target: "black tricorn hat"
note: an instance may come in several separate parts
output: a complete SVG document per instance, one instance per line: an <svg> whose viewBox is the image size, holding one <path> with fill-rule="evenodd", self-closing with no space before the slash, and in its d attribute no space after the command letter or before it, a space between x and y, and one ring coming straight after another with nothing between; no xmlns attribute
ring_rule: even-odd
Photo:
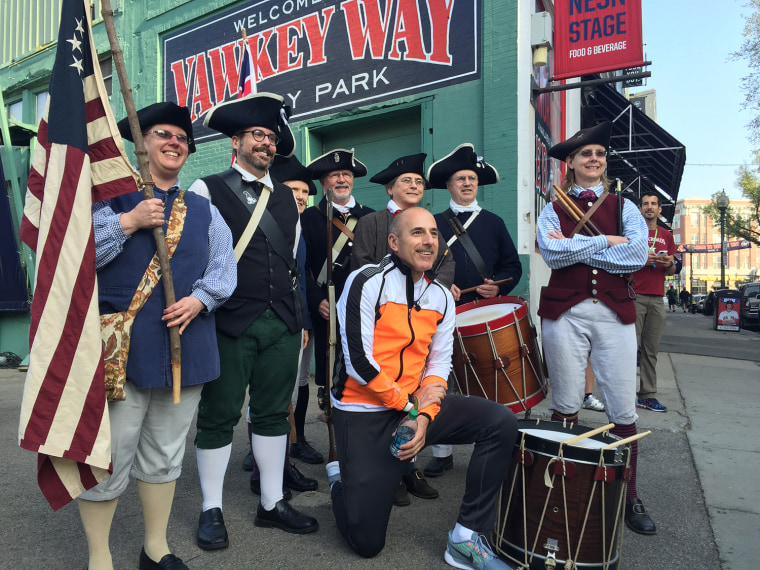
<svg viewBox="0 0 760 570"><path fill-rule="evenodd" d="M353 149L349 150L343 149L334 149L311 161L307 166L312 170L312 175L314 180L318 180L328 173L337 170L347 170L352 172L355 177L362 177L367 175L367 167L361 162L355 158Z"/></svg>
<svg viewBox="0 0 760 570"><path fill-rule="evenodd" d="M143 108L137 111L137 116L140 127L143 132L147 131L153 126L159 124L167 124L176 126L184 130L188 138L188 153L194 153L196 149L194 141L192 124L189 111L187 107L182 107L172 102L158 102ZM122 137L134 143L128 119L124 118L116 124Z"/></svg>
<svg viewBox="0 0 760 570"><path fill-rule="evenodd" d="M291 156L295 149L295 141L287 121L290 114L290 107L283 105L283 97L272 93L263 92L249 95L245 97L225 102L214 106L207 114L204 120L204 125L230 137L242 130L255 126L267 128L276 133L280 138L277 148L276 153L283 156Z"/></svg>
<svg viewBox="0 0 760 570"><path fill-rule="evenodd" d="M479 157L475 152L472 143L465 143L458 146L450 153L430 166L427 177L431 186L435 188L446 188L446 183L455 172L462 170L473 170L478 176L478 185L482 186L499 182L499 175L495 168L484 161L483 157Z"/></svg>
<svg viewBox="0 0 760 570"><path fill-rule="evenodd" d="M426 189L431 187L425 177L424 161L427 155L423 153L399 157L391 163L387 168L376 174L370 180L370 182L386 185L402 174L409 173L419 174L425 181L424 185Z"/></svg>
<svg viewBox="0 0 760 570"><path fill-rule="evenodd" d="M562 161L566 160L568 156L581 147L593 144L598 144L608 150L612 126L612 123L607 120L592 127L580 130L570 138L551 147L548 152L549 156Z"/></svg>
<svg viewBox="0 0 760 570"><path fill-rule="evenodd" d="M310 169L302 165L296 156L285 157L276 155L272 164L269 169L269 174L276 180L283 183L287 181L294 180L302 181L308 185L309 191L309 195L317 195L317 189L312 179L312 173Z"/></svg>

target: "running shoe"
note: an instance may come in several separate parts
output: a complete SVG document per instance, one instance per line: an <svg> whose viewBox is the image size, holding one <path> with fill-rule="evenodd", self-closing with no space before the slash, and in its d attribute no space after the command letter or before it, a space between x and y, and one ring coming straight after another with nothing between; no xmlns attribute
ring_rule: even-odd
<svg viewBox="0 0 760 570"><path fill-rule="evenodd" d="M448 541L445 556L445 561L451 566L466 570L512 570L512 567L506 564L498 558L489 544L485 536L474 532L470 540L463 542L457 543L452 540L452 530L448 535Z"/></svg>
<svg viewBox="0 0 760 570"><path fill-rule="evenodd" d="M647 409L651 411L660 412L667 412L667 407L659 403L659 401L655 398L648 398L644 399L637 399L637 408Z"/></svg>
<svg viewBox="0 0 760 570"><path fill-rule="evenodd" d="M598 399L592 394L590 394L583 399L582 408L594 411L603 412L605 411L605 405Z"/></svg>

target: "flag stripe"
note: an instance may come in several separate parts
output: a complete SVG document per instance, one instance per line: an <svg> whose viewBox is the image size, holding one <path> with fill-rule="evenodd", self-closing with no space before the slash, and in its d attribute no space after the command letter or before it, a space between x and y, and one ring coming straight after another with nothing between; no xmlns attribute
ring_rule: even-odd
<svg viewBox="0 0 760 570"><path fill-rule="evenodd" d="M111 468L109 417L105 394L98 308L92 202L135 191L137 177L127 158L104 88L91 35L88 0L63 0L58 45L50 83L48 104L38 131L38 145L32 160L21 232L22 239L37 253L37 266L30 332L30 355L19 426L19 446L38 453L38 485L53 509L58 509L108 476ZM81 49L73 47L72 38L81 41ZM71 60L81 63L81 67L71 65Z"/></svg>

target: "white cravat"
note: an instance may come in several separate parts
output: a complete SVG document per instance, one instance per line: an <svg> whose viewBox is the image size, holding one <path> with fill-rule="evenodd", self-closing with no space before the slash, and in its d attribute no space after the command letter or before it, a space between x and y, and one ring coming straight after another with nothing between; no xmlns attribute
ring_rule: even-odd
<svg viewBox="0 0 760 570"><path fill-rule="evenodd" d="M393 215L395 215L398 211L402 210L392 199L388 201L387 207L388 211Z"/></svg>
<svg viewBox="0 0 760 570"><path fill-rule="evenodd" d="M482 209L478 204L477 200L473 200L473 202L466 206L455 203L452 198L450 201L450 209L456 214L468 212L480 212Z"/></svg>
<svg viewBox="0 0 760 570"><path fill-rule="evenodd" d="M348 214L351 208L352 208L357 204L355 199L352 195L349 200L346 204L342 205L333 202L333 207L343 214Z"/></svg>

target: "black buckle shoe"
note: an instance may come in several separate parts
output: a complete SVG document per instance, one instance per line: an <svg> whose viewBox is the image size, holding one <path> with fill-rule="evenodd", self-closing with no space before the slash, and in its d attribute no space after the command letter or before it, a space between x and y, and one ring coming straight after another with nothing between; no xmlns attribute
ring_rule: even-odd
<svg viewBox="0 0 760 570"><path fill-rule="evenodd" d="M250 488L252 493L259 496L261 495L260 483L260 479L250 479ZM290 489L283 485L283 498L288 502L292 497L292 493Z"/></svg>
<svg viewBox="0 0 760 570"><path fill-rule="evenodd" d="M654 535L656 532L656 526L652 519L648 516L641 499L635 498L625 506L625 523L630 529L637 533L645 535Z"/></svg>
<svg viewBox="0 0 760 570"><path fill-rule="evenodd" d="M143 547L141 551L139 561L139 570L189 570L187 566L177 556L170 554L164 555L158 563L148 557Z"/></svg>
<svg viewBox="0 0 760 570"><path fill-rule="evenodd" d="M297 442L290 445L290 456L310 464L322 464L324 461L322 454L317 451L304 439L298 439Z"/></svg>
<svg viewBox="0 0 760 570"><path fill-rule="evenodd" d="M424 469L423 472L426 477L437 477L443 475L445 471L453 469L453 454L446 457L433 457L428 463Z"/></svg>
<svg viewBox="0 0 760 570"><path fill-rule="evenodd" d="M254 526L268 528L275 527L290 533L303 534L314 532L318 530L318 521L314 518L301 513L293 508L290 504L283 500L279 500L271 511L266 511L260 503L258 506L256 516L254 520Z"/></svg>
<svg viewBox="0 0 760 570"><path fill-rule="evenodd" d="M427 482L422 472L414 468L410 473L403 476L403 480L409 492L415 496L424 499L435 499L439 497L438 491L430 486Z"/></svg>
<svg viewBox="0 0 760 570"><path fill-rule="evenodd" d="M283 486L298 492L313 491L317 489L318 485L318 480L305 477L297 468L294 464L289 464L289 466L284 469Z"/></svg>
<svg viewBox="0 0 760 570"><path fill-rule="evenodd" d="M395 492L394 501L394 506L406 506L410 505L411 501L409 496L405 482L401 480Z"/></svg>
<svg viewBox="0 0 760 570"><path fill-rule="evenodd" d="M224 521L221 508L212 508L200 514L197 533L197 544L201 549L208 550L213 550L227 547L229 544L227 530Z"/></svg>

